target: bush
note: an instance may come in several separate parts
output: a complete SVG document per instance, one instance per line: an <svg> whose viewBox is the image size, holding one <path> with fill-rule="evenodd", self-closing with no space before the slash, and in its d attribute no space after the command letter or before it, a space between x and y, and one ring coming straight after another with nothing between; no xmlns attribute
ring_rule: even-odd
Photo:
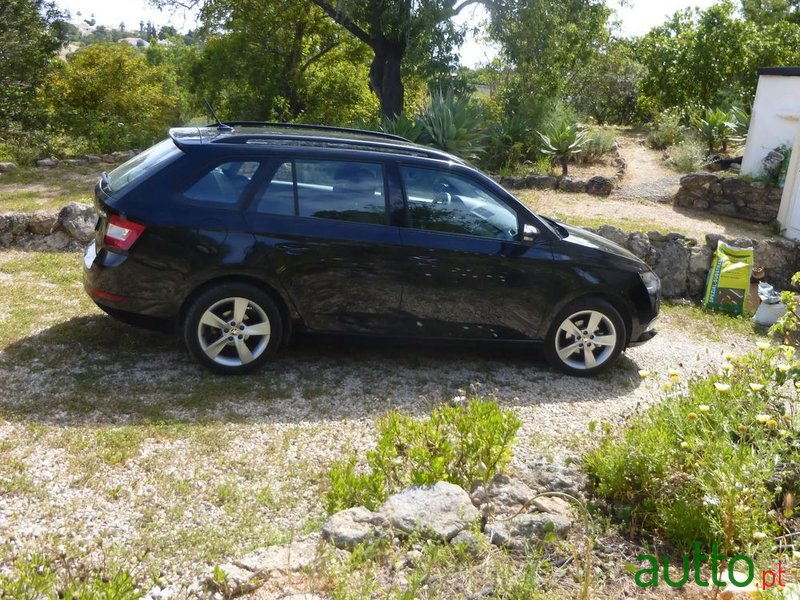
<svg viewBox="0 0 800 600"><path fill-rule="evenodd" d="M68 62L51 75L46 94L54 126L84 142L88 151L103 152L137 147L144 148L165 136L167 126L178 124L180 119L178 86L166 66L150 66L144 56L128 45L118 44L97 44L85 47L70 56Z"/></svg>
<svg viewBox="0 0 800 600"><path fill-rule="evenodd" d="M717 149L720 149L723 153L727 153L727 146L733 131L732 118L732 114L717 108L715 109L706 109L702 117L697 118L693 120L693 126L702 141L706 143L709 154L714 154Z"/></svg>
<svg viewBox="0 0 800 600"><path fill-rule="evenodd" d="M562 176L568 176L568 161L582 152L583 148L589 140L587 132L579 130L577 125L567 121L562 121L548 128L547 133L537 132L543 144L542 153L552 157L553 161L560 164L562 168Z"/></svg>
<svg viewBox="0 0 800 600"><path fill-rule="evenodd" d="M516 433L521 424L513 411L503 409L492 399L486 400L476 395L468 400L462 394L451 403L438 406L428 419L419 419L393 411L379 421L377 446L366 454L368 468L367 472L357 472L355 456L334 466L329 473L331 487L326 497L326 507L329 514L354 506L364 506L374 511L390 494L412 485L430 485L443 480L467 488L474 482L486 482L508 465Z"/></svg>
<svg viewBox="0 0 800 600"><path fill-rule="evenodd" d="M431 92L428 102L418 119L421 127L421 133L418 139L420 143L441 149L466 159L475 159L483 150L483 145L486 136L483 130L483 116L478 108L472 104L468 96L456 97L451 90L436 90Z"/></svg>
<svg viewBox="0 0 800 600"><path fill-rule="evenodd" d="M606 129L591 129L588 134L588 138L586 142L582 147L581 152L578 156L579 161L586 164L596 162L601 159L604 155L613 151L616 145L616 137L613 131Z"/></svg>
<svg viewBox="0 0 800 600"><path fill-rule="evenodd" d="M703 145L692 139L687 139L667 148L668 157L667 164L676 170L683 173L695 172L701 169L705 163L707 158Z"/></svg>
<svg viewBox="0 0 800 600"><path fill-rule="evenodd" d="M655 121L652 129L647 136L647 145L654 149L663 150L670 146L676 145L685 139L685 129L681 124L681 113L679 109L674 108L666 110L659 114Z"/></svg>
<svg viewBox="0 0 800 600"><path fill-rule="evenodd" d="M779 531L775 508L786 507L785 517L791 516L792 502L787 502L797 491L800 438L797 415L785 413L798 396L794 384L798 377L800 363L794 361L794 348L769 348L762 342L759 354L729 360L718 374L695 378L683 385L674 370L663 384L667 395L661 403L633 417L621 433L606 433L597 449L587 455L584 462L596 495L607 500L617 517L636 529L660 534L687 552L697 540L707 547L715 540L724 552L750 549L767 535Z"/></svg>

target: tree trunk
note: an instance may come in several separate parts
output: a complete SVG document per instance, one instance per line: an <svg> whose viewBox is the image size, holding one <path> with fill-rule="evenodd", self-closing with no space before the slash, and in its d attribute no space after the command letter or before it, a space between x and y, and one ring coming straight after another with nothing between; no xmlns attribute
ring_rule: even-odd
<svg viewBox="0 0 800 600"><path fill-rule="evenodd" d="M391 42L382 40L374 43L372 47L375 55L371 64L369 76L370 82L370 87L379 99L382 119L395 119L403 112L404 96L404 88L401 76L401 64L406 48L406 44L402 42Z"/></svg>
<svg viewBox="0 0 800 600"><path fill-rule="evenodd" d="M566 157L561 157L560 160L562 168L562 176L565 177L568 175L568 158Z"/></svg>

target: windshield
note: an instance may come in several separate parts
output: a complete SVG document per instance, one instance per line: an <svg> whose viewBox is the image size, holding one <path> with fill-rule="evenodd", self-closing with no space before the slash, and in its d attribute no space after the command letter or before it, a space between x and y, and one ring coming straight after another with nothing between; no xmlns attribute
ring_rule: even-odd
<svg viewBox="0 0 800 600"><path fill-rule="evenodd" d="M118 192L132 183L151 169L159 165L180 151L175 145L171 139L166 139L134 157L112 171L108 175L108 184L111 192Z"/></svg>

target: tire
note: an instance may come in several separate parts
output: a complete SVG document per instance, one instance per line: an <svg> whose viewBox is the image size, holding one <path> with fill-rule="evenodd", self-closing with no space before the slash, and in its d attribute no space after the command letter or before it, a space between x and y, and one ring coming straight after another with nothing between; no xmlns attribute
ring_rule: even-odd
<svg viewBox="0 0 800 600"><path fill-rule="evenodd" d="M187 311L183 324L184 340L189 351L202 366L216 373L230 375L246 373L259 368L275 353L281 342L283 326L280 312L268 293L254 286L242 283L225 283L206 290L193 300Z"/></svg>
<svg viewBox="0 0 800 600"><path fill-rule="evenodd" d="M571 303L561 310L552 323L546 336L544 352L549 363L558 370L573 376L591 376L604 371L612 366L624 348L627 337L625 324L619 312L610 303L598 298L582 298Z"/></svg>

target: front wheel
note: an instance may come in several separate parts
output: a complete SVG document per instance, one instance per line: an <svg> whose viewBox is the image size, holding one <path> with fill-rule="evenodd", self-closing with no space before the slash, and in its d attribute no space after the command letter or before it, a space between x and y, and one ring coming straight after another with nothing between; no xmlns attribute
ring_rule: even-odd
<svg viewBox="0 0 800 600"><path fill-rule="evenodd" d="M618 311L609 303L600 299L583 299L574 302L563 309L552 323L545 340L545 355L552 366L568 374L578 376L590 376L603 371L610 367L622 351L626 340L625 324Z"/></svg>
<svg viewBox="0 0 800 600"><path fill-rule="evenodd" d="M200 294L192 303L187 311L183 326L184 340L191 354L207 369L223 374L236 374L248 372L258 368L276 351L282 337L282 325L280 312L266 292L252 285L232 283L216 286Z"/></svg>

